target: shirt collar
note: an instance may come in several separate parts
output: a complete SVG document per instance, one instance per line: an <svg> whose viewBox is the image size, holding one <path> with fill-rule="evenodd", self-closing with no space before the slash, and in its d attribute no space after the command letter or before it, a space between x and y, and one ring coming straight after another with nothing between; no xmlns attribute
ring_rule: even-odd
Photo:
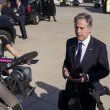
<svg viewBox="0 0 110 110"><path fill-rule="evenodd" d="M84 46L88 46L88 44L90 40L90 35L83 41L82 42L82 43ZM81 41L78 40L78 45Z"/></svg>

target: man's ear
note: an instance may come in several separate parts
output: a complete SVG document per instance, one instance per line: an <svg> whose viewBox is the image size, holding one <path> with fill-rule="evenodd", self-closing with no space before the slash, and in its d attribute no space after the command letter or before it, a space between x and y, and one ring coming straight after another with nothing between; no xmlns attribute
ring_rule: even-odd
<svg viewBox="0 0 110 110"><path fill-rule="evenodd" d="M89 25L88 32L91 33L92 27L90 26Z"/></svg>

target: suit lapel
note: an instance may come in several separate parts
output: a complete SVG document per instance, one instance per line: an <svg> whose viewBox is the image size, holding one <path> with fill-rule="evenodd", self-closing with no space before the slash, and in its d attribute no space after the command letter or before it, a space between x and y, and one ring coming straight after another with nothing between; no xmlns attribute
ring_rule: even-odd
<svg viewBox="0 0 110 110"><path fill-rule="evenodd" d="M93 52L93 46L94 40L92 36L90 39L90 42L89 43L86 51L82 61L81 64L82 65L84 65L87 59L88 57L89 59L89 55L90 57Z"/></svg>
<svg viewBox="0 0 110 110"><path fill-rule="evenodd" d="M76 67L75 64L76 66L75 61L75 55L77 47L77 40L75 40L75 41L71 47L70 48L71 61L73 65L73 67Z"/></svg>

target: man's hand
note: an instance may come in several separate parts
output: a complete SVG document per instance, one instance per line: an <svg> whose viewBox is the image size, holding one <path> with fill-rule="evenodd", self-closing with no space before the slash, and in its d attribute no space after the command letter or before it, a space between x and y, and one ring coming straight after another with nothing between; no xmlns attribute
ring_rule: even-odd
<svg viewBox="0 0 110 110"><path fill-rule="evenodd" d="M89 79L87 75L88 74L82 73L78 74L80 75L80 78L75 79L70 76L69 75L68 79L74 82L79 83L87 82Z"/></svg>
<svg viewBox="0 0 110 110"><path fill-rule="evenodd" d="M74 82L80 83L87 82L89 79L87 75L88 74L82 73L80 73L80 78L76 79L75 79L72 77L71 77L69 72L67 68L64 68L63 71L63 76L64 78L68 78L70 80Z"/></svg>
<svg viewBox="0 0 110 110"><path fill-rule="evenodd" d="M80 81L83 82L87 82L89 79L87 75L88 74L82 73L78 74L80 75Z"/></svg>
<svg viewBox="0 0 110 110"><path fill-rule="evenodd" d="M108 95L110 95L110 87L106 86L104 86L105 93Z"/></svg>
<svg viewBox="0 0 110 110"><path fill-rule="evenodd" d="M69 72L67 68L64 68L63 71L63 77L66 78L70 77Z"/></svg>
<svg viewBox="0 0 110 110"><path fill-rule="evenodd" d="M98 94L94 89L93 91L88 93L94 98L97 103L101 101L100 98L99 92Z"/></svg>
<svg viewBox="0 0 110 110"><path fill-rule="evenodd" d="M19 16L18 12L17 14L16 12L16 16Z"/></svg>

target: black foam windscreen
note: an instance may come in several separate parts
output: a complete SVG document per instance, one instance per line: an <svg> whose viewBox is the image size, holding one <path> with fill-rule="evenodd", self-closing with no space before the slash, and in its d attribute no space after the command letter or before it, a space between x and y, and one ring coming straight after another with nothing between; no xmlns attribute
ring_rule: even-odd
<svg viewBox="0 0 110 110"><path fill-rule="evenodd" d="M22 56L23 57L28 61L36 57L37 55L38 57L38 52L34 51L27 53Z"/></svg>
<svg viewBox="0 0 110 110"><path fill-rule="evenodd" d="M0 66L2 72L3 71L9 69L17 65L25 64L30 60L31 60L37 56L38 56L38 52L34 51L27 53L20 57L16 59L15 59L9 63L5 63L5 64Z"/></svg>
<svg viewBox="0 0 110 110"><path fill-rule="evenodd" d="M34 58L38 55L38 52L34 51L27 53L18 58L11 62L12 63L14 64L12 64L13 66L27 63L28 61L33 59Z"/></svg>

